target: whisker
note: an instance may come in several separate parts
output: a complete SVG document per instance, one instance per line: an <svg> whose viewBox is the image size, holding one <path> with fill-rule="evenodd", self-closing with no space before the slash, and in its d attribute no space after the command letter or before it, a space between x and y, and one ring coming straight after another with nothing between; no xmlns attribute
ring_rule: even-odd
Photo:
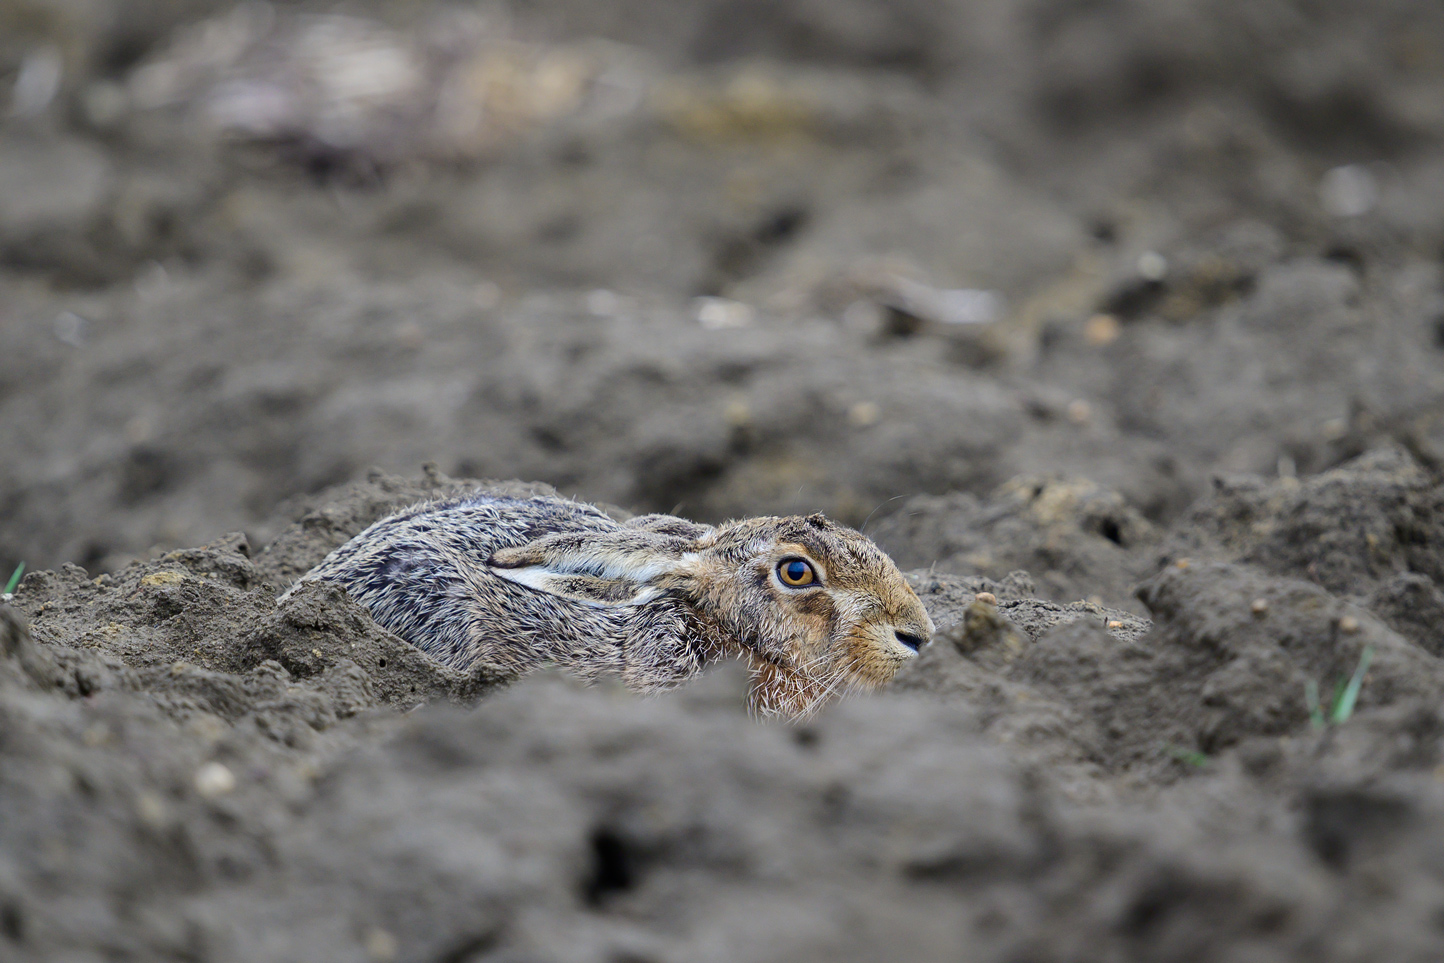
<svg viewBox="0 0 1444 963"><path fill-rule="evenodd" d="M905 494L901 494L885 500L877 505L869 514L859 529L860 534L865 534L866 528L872 517L883 507L893 501L906 497L912 497L911 495Z"/></svg>

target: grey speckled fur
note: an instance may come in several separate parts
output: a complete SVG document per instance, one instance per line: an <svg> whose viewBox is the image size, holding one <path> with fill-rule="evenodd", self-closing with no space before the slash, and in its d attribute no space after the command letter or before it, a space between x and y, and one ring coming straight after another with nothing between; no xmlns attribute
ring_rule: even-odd
<svg viewBox="0 0 1444 963"><path fill-rule="evenodd" d="M740 519L712 527L665 515L646 515L619 524L594 506L545 495L522 497L481 490L469 495L418 505L372 524L302 578L337 581L386 628L448 666L509 678L549 663L564 666L585 679L615 673L634 690L651 691L673 687L725 655L744 658L752 671L751 706L760 714L799 718L842 692L884 685L931 637L933 626L921 602L891 560L865 537L820 515Z"/></svg>
<svg viewBox="0 0 1444 963"><path fill-rule="evenodd" d="M482 493L420 504L378 521L332 553L301 579L338 581L384 627L447 665L464 670L483 668L503 676L515 676L546 664L562 664L586 679L614 672L638 688L663 688L685 681L721 655L720 644L685 604L663 592L630 606L602 607L517 585L492 573L487 563L495 552L566 532L584 536L626 528L593 506L553 497L497 497Z"/></svg>

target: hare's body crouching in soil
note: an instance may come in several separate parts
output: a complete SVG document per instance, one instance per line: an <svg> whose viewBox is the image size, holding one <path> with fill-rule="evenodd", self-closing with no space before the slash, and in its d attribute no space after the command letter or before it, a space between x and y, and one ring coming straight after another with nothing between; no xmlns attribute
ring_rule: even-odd
<svg viewBox="0 0 1444 963"><path fill-rule="evenodd" d="M765 715L804 716L841 691L881 686L932 637L933 623L895 565L863 535L818 516L750 518L711 527L664 515L647 515L620 524L596 507L556 497L503 497L480 493L414 506L377 522L336 550L301 579L337 581L386 628L445 664L465 670L481 667L509 677L552 663L588 679L616 673L634 690L655 691L678 685L725 656L745 657L753 674L751 705Z"/></svg>

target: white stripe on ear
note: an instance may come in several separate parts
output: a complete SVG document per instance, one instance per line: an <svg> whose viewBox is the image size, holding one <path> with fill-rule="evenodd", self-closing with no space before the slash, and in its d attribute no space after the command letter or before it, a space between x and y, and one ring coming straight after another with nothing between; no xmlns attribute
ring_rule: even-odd
<svg viewBox="0 0 1444 963"><path fill-rule="evenodd" d="M543 592L549 591L549 583L556 578L556 573L532 566L522 568L508 569L490 568L491 572L501 578Z"/></svg>
<svg viewBox="0 0 1444 963"><path fill-rule="evenodd" d="M555 571L543 566L525 566L518 568L489 567L489 571L497 577L534 590L600 608L639 605L655 597L660 590L652 586L639 583L629 578L604 577Z"/></svg>

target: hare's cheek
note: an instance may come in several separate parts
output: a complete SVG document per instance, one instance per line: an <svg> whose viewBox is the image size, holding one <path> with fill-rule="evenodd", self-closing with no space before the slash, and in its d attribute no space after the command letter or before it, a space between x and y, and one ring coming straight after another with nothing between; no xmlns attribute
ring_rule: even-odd
<svg viewBox="0 0 1444 963"><path fill-rule="evenodd" d="M780 613L776 632L778 636L793 639L793 654L798 664L816 661L827 656L831 640L837 632L837 616L829 600L819 593L810 597L791 600Z"/></svg>

